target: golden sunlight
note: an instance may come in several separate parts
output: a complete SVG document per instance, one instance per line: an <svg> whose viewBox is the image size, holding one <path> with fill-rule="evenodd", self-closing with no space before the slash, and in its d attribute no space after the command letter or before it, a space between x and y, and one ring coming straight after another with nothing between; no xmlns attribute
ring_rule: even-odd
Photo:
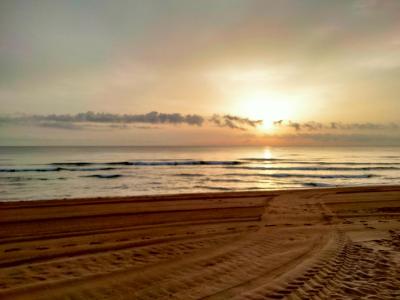
<svg viewBox="0 0 400 300"><path fill-rule="evenodd" d="M263 125L259 127L262 130L272 130L274 121L285 120L292 118L294 111L294 102L289 95L282 94L277 92L270 92L259 90L255 90L251 91L246 91L240 94L237 99L238 107L237 111L244 116L254 119L258 119L263 121Z"/></svg>

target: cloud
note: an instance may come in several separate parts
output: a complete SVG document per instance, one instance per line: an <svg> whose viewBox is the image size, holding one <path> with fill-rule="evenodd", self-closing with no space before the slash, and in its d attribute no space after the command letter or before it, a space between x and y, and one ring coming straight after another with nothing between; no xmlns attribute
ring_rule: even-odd
<svg viewBox="0 0 400 300"><path fill-rule="evenodd" d="M71 114L28 115L12 116L3 116L0 120L1 123L32 123L40 126L49 127L75 127L70 124L83 124L87 123L96 124L111 124L114 126L123 126L123 125L140 123L141 124L172 124L174 125L185 124L193 126L202 126L205 119L201 116L196 114L189 114L185 115L178 113L161 113L154 111L144 114L121 114L101 113L97 113L89 111L85 113Z"/></svg>
<svg viewBox="0 0 400 300"><path fill-rule="evenodd" d="M246 127L250 127L254 128L262 124L262 120L253 120L236 116L230 115L218 115L216 114L209 118L209 122L210 122L220 127L227 127L233 129L246 130Z"/></svg>
<svg viewBox="0 0 400 300"><path fill-rule="evenodd" d="M80 113L73 115L70 114L60 115L53 114L49 115L35 115L23 117L34 121L45 121L64 122L77 123L81 122L100 123L121 123L126 124L137 123L160 124L184 124L200 126L204 123L204 119L202 116L194 114L183 115L179 113L161 113L154 111L144 114L120 114L100 113L90 112Z"/></svg>
<svg viewBox="0 0 400 300"><path fill-rule="evenodd" d="M345 129L356 130L384 130L388 129L395 130L400 129L400 125L397 123L352 123L348 124L344 123L333 122L331 123L330 124L330 128L333 129L342 129L347 130Z"/></svg>
<svg viewBox="0 0 400 300"><path fill-rule="evenodd" d="M144 114L123 114L97 113L89 111L89 112L75 114L21 115L6 115L0 116L0 125L14 125L36 126L50 128L70 130L94 129L102 129L106 128L117 129L126 129L130 128L145 129L159 129L164 125L186 125L190 126L201 127L205 124L229 129L245 131L256 127L262 125L263 120L253 120L248 118L226 114L225 115L215 114L210 117L197 114L165 113L161 113L154 111ZM278 120L273 123L275 127L292 129L299 133L302 132L324 133L335 132L357 132L400 131L400 123L374 123L370 122L358 123L331 122L323 123L314 121L302 122L296 122L289 120Z"/></svg>
<svg viewBox="0 0 400 300"><path fill-rule="evenodd" d="M392 122L390 123L373 123L369 122L359 123L349 123L337 122L323 123L312 121L300 123L299 122L287 121L280 120L273 123L277 127L284 127L291 128L297 131L307 131L338 130L347 131L345 130L354 131L364 131L371 130L369 131L388 130L400 130L400 124Z"/></svg>
<svg viewBox="0 0 400 300"><path fill-rule="evenodd" d="M206 122L219 127L224 127L232 129L246 130L250 127L253 128L261 124L262 121L249 119L231 115L218 115L216 114L209 118L196 114L166 113L161 113L154 111L144 114L123 114L97 113L89 111L85 113L71 114L28 115L10 116L4 116L0 117L0 124L9 124L32 125L43 127L74 130L78 129L99 128L102 124L107 124L109 128L118 129L127 129L128 125L139 124L134 128L145 129L155 129L160 128L152 125L185 125L201 127Z"/></svg>

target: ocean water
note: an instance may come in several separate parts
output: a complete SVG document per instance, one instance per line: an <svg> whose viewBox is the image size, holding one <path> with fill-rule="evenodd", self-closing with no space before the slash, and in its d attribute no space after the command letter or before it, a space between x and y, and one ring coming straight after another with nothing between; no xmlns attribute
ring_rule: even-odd
<svg viewBox="0 0 400 300"><path fill-rule="evenodd" d="M0 201L17 201L21 200L82 197L141 195L219 191L272 190L276 189L388 184L400 184L400 148L392 147L362 148L348 148L288 147L284 148L266 147L0 147Z"/></svg>

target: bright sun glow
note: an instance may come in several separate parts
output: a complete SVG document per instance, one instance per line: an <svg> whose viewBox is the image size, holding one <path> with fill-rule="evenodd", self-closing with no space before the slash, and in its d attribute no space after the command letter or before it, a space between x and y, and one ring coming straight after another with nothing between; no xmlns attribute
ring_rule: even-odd
<svg viewBox="0 0 400 300"><path fill-rule="evenodd" d="M279 70L271 68L264 69L255 67L253 68L238 68L227 68L224 70L212 72L208 75L209 77L220 91L226 100L226 103L229 107L230 113L255 120L263 120L263 125L256 128L261 132L269 132L278 129L274 124L275 121L284 120L300 120L305 113L306 103L316 98L316 90L300 89L293 89L289 81L286 85L281 85L291 71L290 69ZM288 86L284 90L282 86Z"/></svg>
<svg viewBox="0 0 400 300"><path fill-rule="evenodd" d="M258 128L263 130L269 130L273 129L273 121L286 120L293 118L294 106L293 99L287 95L275 92L269 92L257 90L243 92L239 95L238 100L239 105L238 110L242 116L246 116L252 119L259 119L263 121L263 125Z"/></svg>

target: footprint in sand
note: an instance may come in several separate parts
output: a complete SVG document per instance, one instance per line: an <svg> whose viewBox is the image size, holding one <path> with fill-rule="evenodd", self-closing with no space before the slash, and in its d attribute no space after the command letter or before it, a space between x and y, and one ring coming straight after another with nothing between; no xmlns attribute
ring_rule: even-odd
<svg viewBox="0 0 400 300"><path fill-rule="evenodd" d="M97 241L93 241L88 244L93 245L99 245L104 243Z"/></svg>
<svg viewBox="0 0 400 300"><path fill-rule="evenodd" d="M46 247L37 247L34 249L39 250L47 250L50 248Z"/></svg>
<svg viewBox="0 0 400 300"><path fill-rule="evenodd" d="M5 249L4 252L12 252L19 251L22 249L18 248L8 248L10 249Z"/></svg>
<svg viewBox="0 0 400 300"><path fill-rule="evenodd" d="M118 242L122 242L129 241L129 239L117 239L116 241Z"/></svg>

